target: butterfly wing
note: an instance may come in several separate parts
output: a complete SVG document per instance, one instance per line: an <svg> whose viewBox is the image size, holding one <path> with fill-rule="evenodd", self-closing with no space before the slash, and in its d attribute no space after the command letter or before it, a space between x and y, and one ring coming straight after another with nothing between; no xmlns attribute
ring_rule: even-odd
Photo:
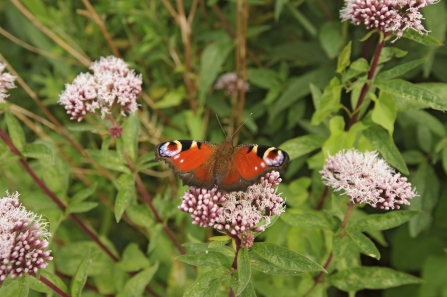
<svg viewBox="0 0 447 297"><path fill-rule="evenodd" d="M216 149L217 145L213 143L190 140L174 140L172 141L165 142L158 144L155 148L155 159L164 161L173 169L174 173L178 175L183 181L184 185L186 185L209 189L214 186L214 182L212 174L212 156Z"/></svg>
<svg viewBox="0 0 447 297"><path fill-rule="evenodd" d="M222 178L218 185L219 189L226 191L245 191L248 187L256 182L268 172L275 170L281 172L284 170L289 161L289 157L287 153L277 148L263 145L249 144L251 145L241 145L236 147L233 156L232 165L226 176Z"/></svg>

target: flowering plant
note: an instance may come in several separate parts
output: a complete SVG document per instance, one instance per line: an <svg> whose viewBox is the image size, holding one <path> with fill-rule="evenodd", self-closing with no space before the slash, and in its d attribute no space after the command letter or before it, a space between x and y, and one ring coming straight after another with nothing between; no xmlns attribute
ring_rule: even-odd
<svg viewBox="0 0 447 297"><path fill-rule="evenodd" d="M0 3L0 193L11 193L0 199L0 296L192 296L340 296L445 296L447 285L441 276L447 275L445 251L447 195L443 195L447 170L447 52L444 46L447 30L447 1L434 0L182 1L98 1L14 0ZM233 137L236 153L231 153L232 145L225 143L225 161L212 143L227 141L225 133ZM230 189L246 187L244 191L222 191L222 176ZM282 172L268 171L281 156ZM164 156L154 155L154 147L161 143ZM208 188L186 187L174 173L187 183ZM153 158L170 161L175 170Z"/></svg>

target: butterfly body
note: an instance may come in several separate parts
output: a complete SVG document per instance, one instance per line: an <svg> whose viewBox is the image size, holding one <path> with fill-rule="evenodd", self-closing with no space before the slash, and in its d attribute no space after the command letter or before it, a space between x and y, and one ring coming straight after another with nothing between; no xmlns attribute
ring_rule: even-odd
<svg viewBox="0 0 447 297"><path fill-rule="evenodd" d="M161 160L167 163L182 180L185 185L194 186L200 188L210 189L217 186L219 190L226 191L243 191L256 182L264 175L268 172L275 170L282 172L290 159L287 153L274 147L252 144L245 144L234 147L231 137L219 145L209 142L190 140L176 140L160 143L155 148L156 160Z"/></svg>

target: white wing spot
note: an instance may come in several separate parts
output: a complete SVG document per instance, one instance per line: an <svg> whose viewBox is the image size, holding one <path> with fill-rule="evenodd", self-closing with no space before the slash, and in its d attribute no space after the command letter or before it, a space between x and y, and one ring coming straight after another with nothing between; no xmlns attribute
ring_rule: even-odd
<svg viewBox="0 0 447 297"><path fill-rule="evenodd" d="M256 165L254 169L257 171L258 169L258 167Z"/></svg>
<svg viewBox="0 0 447 297"><path fill-rule="evenodd" d="M180 159L180 163L183 163L184 162L183 158L181 161Z"/></svg>
<svg viewBox="0 0 447 297"><path fill-rule="evenodd" d="M175 160L179 158L181 156L177 155L174 155L173 158Z"/></svg>
<svg viewBox="0 0 447 297"><path fill-rule="evenodd" d="M266 166L267 165L263 162L261 162L261 165L264 169Z"/></svg>

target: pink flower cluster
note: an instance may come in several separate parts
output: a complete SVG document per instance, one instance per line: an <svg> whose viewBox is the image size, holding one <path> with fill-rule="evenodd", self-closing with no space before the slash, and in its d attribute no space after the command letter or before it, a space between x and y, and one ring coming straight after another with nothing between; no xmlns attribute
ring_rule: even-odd
<svg viewBox="0 0 447 297"><path fill-rule="evenodd" d="M50 254L52 250L44 251L48 244L47 238L51 235L47 230L47 223L33 213L28 211L18 203L18 193L16 193L0 199L0 283L4 281L9 276L13 277L22 276L28 273L36 273L39 269L43 269L48 265L47 261L53 260Z"/></svg>
<svg viewBox="0 0 447 297"><path fill-rule="evenodd" d="M219 191L215 188L210 190L192 187L186 191L182 198L182 203L178 208L185 212L190 213L194 224L204 227L210 226L218 230L225 230L229 232L233 235L238 235L243 241L246 246L251 246L254 238L246 231L257 232L263 232L270 223L270 216L275 215L280 215L284 210L284 201L276 191L276 187L281 181L278 172L274 171L261 178L259 182L251 186L244 192L241 191L228 193ZM264 218L264 222L260 221Z"/></svg>
<svg viewBox="0 0 447 297"><path fill-rule="evenodd" d="M345 6L340 12L342 20L350 20L356 25L364 24L369 29L377 29L382 32L397 32L397 38L401 37L404 30L409 29L415 30L421 34L428 32L422 24L423 15L418 11L425 6L439 2L439 0L345 0Z"/></svg>
<svg viewBox="0 0 447 297"><path fill-rule="evenodd" d="M0 63L0 103L5 103L5 99L10 95L6 93L7 88L8 89L15 88L14 82L16 78L17 77L13 76L9 73L8 72L2 73L4 70L6 66L6 64L2 63Z"/></svg>
<svg viewBox="0 0 447 297"><path fill-rule="evenodd" d="M66 112L71 115L70 119L80 121L89 113L94 113L100 109L102 117L111 113L113 106L118 105L121 107L121 113L123 116L135 112L138 106L136 101L141 92L142 79L141 74L137 76L133 70L129 70L127 65L122 59L111 56L106 58L101 57L99 61L93 62L90 68L94 73L93 75L89 73L80 73L74 80L72 84L66 84L65 89L61 95L58 103L65 105Z"/></svg>
<svg viewBox="0 0 447 297"><path fill-rule="evenodd" d="M249 84L245 82L240 78L238 80L237 74L233 72L229 72L231 73L226 73L220 76L214 86L214 89L220 90L220 89L224 90L226 95L232 96L236 96L239 88L246 92L249 90Z"/></svg>
<svg viewBox="0 0 447 297"><path fill-rule="evenodd" d="M336 191L342 191L351 198L351 201L357 204L366 203L374 207L387 210L396 208L399 209L402 204L410 205L410 202L407 200L417 196L415 189L411 189L411 184L407 182L407 178L401 176L400 173L396 173L383 159L378 158L378 152L369 152L361 153L354 149L343 151L334 156L330 156L326 161L327 163L320 172L325 185L331 187Z"/></svg>

